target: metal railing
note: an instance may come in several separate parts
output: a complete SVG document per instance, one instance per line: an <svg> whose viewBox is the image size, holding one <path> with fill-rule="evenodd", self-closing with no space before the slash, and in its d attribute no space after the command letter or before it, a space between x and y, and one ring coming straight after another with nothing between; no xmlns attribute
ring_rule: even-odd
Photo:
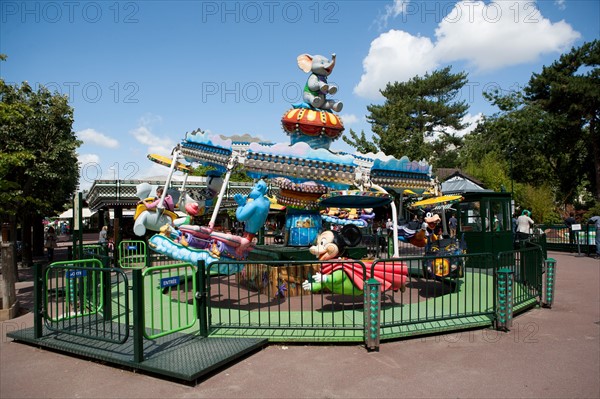
<svg viewBox="0 0 600 399"><path fill-rule="evenodd" d="M345 285L340 285L339 292L334 293L330 290L320 289L312 294L301 286L307 280L313 288L317 290L317 282L311 282L313 277L326 262L276 261L245 262L215 262L210 265L211 269L227 270L228 267L235 271L240 264L246 265L239 274L208 276L207 295L211 330L227 328L291 330L300 328L308 330L353 330L361 334L364 327L362 291L352 289ZM362 262L349 260L338 263L357 275L366 275L366 268ZM283 335L290 335L282 331Z"/></svg>
<svg viewBox="0 0 600 399"><path fill-rule="evenodd" d="M565 225L551 225L542 224L534 226L534 231L543 231L546 235L547 249L564 252L573 252L588 255L594 254L596 250L595 244L596 234L596 230L594 224L581 224L581 230L577 231L572 231Z"/></svg>
<svg viewBox="0 0 600 399"><path fill-rule="evenodd" d="M525 246L518 250L503 252L498 254L497 264L510 270L514 276L513 302L516 312L523 306L534 304L541 299L543 279L542 279L544 260L542 248L532 243L526 243L530 246Z"/></svg>
<svg viewBox="0 0 600 399"><path fill-rule="evenodd" d="M390 259L375 262L384 264L384 270L393 268L396 263L404 264L409 272L406 283L406 289L397 291L383 291L382 296L382 307L381 316L382 338L386 335L386 327L393 336L396 327L405 326L411 326L414 333L420 329L431 330L431 326L426 323L440 322L474 316L490 316L494 313L493 290L493 277L494 263L490 254L476 254L474 255L428 256L422 257ZM455 264L456 268L454 272L448 271L445 277L438 276L428 265L445 265L450 268ZM445 270L437 274L446 274Z"/></svg>
<svg viewBox="0 0 600 399"><path fill-rule="evenodd" d="M183 263L158 255L150 255L136 248L133 254L124 250L122 256L136 258L129 270L108 267L110 259L102 255L89 254L93 259L51 264L43 279L46 300L43 315L50 329L88 336L95 339L123 341L128 337L127 326L132 327L139 360L143 359L141 339L154 339L181 331L204 336L259 336L281 341L369 341L375 348L381 339L492 325L497 315L497 273L500 268L511 275L511 304L518 311L541 301L545 255L543 234L521 243L522 247L493 256L489 254L436 254L429 256L403 256L395 259L381 258L373 261L335 260L335 264L316 261L241 261L223 260L206 266ZM128 290L133 289L133 301L128 300ZM318 277L318 272L328 276L326 281ZM143 267L139 267L140 258L146 259Z"/></svg>
<svg viewBox="0 0 600 399"><path fill-rule="evenodd" d="M155 266L147 268L142 272L144 287L143 291L145 308L144 319L144 336L149 339L153 339L191 328L197 323L197 310L195 296L197 289L196 278L197 268L187 263L178 263L171 265Z"/></svg>
<svg viewBox="0 0 600 399"><path fill-rule="evenodd" d="M47 267L43 276L43 316L46 327L50 330L110 342L122 343L126 341L129 335L128 324L128 282L127 277L121 270L103 267L102 263L96 259L88 259L64 262L56 262Z"/></svg>

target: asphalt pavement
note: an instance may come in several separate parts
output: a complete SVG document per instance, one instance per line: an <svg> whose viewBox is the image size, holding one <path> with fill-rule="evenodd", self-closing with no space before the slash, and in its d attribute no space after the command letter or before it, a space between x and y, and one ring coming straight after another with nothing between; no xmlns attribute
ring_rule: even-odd
<svg viewBox="0 0 600 399"><path fill-rule="evenodd" d="M26 312L20 317L0 323L0 398L363 398L600 398L600 260L550 251L549 256L557 259L557 277L555 301L552 309L536 308L516 316L512 331L505 333L489 329L479 329L447 334L383 342L379 352L369 352L361 345L325 345L273 344L205 377L193 386L16 342L5 336L7 332L32 326L33 318L26 308L32 304L31 269L21 269L17 289L19 299Z"/></svg>

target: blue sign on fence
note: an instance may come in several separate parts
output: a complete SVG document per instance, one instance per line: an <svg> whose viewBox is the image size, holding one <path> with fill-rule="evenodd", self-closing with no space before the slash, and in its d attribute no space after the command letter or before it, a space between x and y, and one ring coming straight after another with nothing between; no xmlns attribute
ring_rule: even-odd
<svg viewBox="0 0 600 399"><path fill-rule="evenodd" d="M75 278L83 277L87 276L87 270L83 270L80 269L76 270L68 270L66 273L66 277L70 279Z"/></svg>
<svg viewBox="0 0 600 399"><path fill-rule="evenodd" d="M173 276L175 277L162 278L161 281L161 288L171 287L179 285L180 281L180 277L178 276Z"/></svg>
<svg viewBox="0 0 600 399"><path fill-rule="evenodd" d="M137 250L137 245L128 245L126 249L129 250Z"/></svg>

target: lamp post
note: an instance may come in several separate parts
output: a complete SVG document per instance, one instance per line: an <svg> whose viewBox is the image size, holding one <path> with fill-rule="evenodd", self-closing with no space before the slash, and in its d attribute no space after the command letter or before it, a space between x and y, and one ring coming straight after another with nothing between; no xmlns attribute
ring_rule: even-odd
<svg viewBox="0 0 600 399"><path fill-rule="evenodd" d="M511 195L514 195L513 173L513 153L515 149L514 147L510 147L509 150L510 169L511 189Z"/></svg>
<svg viewBox="0 0 600 399"><path fill-rule="evenodd" d="M514 189L513 168L513 154L517 147L511 146L509 148L510 175L511 183L511 204L510 211L511 217L514 213L514 208L515 210L514 201Z"/></svg>

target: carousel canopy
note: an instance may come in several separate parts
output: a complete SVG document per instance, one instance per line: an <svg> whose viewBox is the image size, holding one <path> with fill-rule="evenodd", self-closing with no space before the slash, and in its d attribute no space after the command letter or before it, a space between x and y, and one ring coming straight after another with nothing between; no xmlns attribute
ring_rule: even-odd
<svg viewBox="0 0 600 399"><path fill-rule="evenodd" d="M338 191L333 191L322 196L319 200L321 206L324 207L352 208L375 208L387 205L391 203L392 197L387 193L371 191L349 190L342 190Z"/></svg>

